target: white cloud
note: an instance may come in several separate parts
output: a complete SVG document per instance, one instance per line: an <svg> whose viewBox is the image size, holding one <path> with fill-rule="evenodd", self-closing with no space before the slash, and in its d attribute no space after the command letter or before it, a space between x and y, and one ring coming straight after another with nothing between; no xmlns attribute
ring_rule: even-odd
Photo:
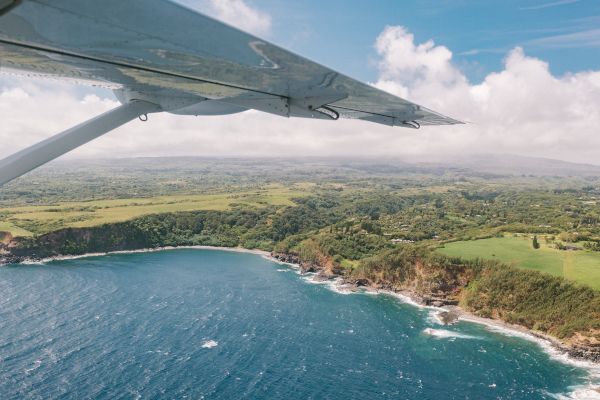
<svg viewBox="0 0 600 400"><path fill-rule="evenodd" d="M443 46L436 46L432 40L419 44L414 44L414 36L403 27L387 27L377 39L375 47L381 58L379 64L380 78L378 84L380 88L393 92L403 97L408 97L409 87L420 87L424 85L435 85L437 90L445 91L449 88L466 83L466 78L451 64L452 52Z"/></svg>
<svg viewBox="0 0 600 400"><path fill-rule="evenodd" d="M247 32L260 36L268 35L271 27L271 19L270 15L251 5L245 0L179 0L179 2L185 5L210 16Z"/></svg>
<svg viewBox="0 0 600 400"><path fill-rule="evenodd" d="M328 156L414 156L429 158L439 155L457 155L492 152L540 156L600 164L600 107L600 71L589 71L558 77L552 75L545 61L527 56L521 48L515 48L507 54L502 71L488 74L481 83L472 84L453 63L451 50L430 41L418 45L407 29L400 27L387 27L376 40L376 49L379 55L380 78L375 85L450 116L472 122L466 125L447 127L427 127L417 131L348 120L332 122L282 118L253 111L224 117L184 117L164 113L151 115L148 122L134 121L74 151L70 157L102 157L194 155L297 156L309 155ZM0 157L61 131L117 105L110 92L97 90L87 98L81 88L62 83L6 78L0 80L0 117L2 121L0 132Z"/></svg>
<svg viewBox="0 0 600 400"><path fill-rule="evenodd" d="M547 64L541 60L526 56L521 48L514 48L506 57L503 70L486 76L482 83L472 85L452 63L452 54L448 49L430 42L420 45L415 45L413 36L401 27L387 27L377 40L377 49L381 57L381 77L375 86L406 96L412 100L455 117L473 122L465 126L428 129L423 139L413 144L430 145L432 151L453 153L470 152L505 152L552 157L576 161L600 163L600 136L596 133L600 122L600 111L597 106L600 102L600 71L589 71L558 77L552 75Z"/></svg>

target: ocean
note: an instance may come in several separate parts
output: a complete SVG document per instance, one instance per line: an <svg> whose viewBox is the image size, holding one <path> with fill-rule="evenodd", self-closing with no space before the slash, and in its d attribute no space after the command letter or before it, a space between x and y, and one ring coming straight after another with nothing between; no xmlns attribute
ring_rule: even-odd
<svg viewBox="0 0 600 400"><path fill-rule="evenodd" d="M599 371L564 361L544 350L538 343L466 321L449 326L439 325L431 309L415 307L388 295L358 294L338 294L327 285L311 284L292 268L253 254L213 250L179 249L157 252L109 255L48 262L42 265L18 265L0 267L0 399L402 399L537 399L600 398L590 386L599 384Z"/></svg>

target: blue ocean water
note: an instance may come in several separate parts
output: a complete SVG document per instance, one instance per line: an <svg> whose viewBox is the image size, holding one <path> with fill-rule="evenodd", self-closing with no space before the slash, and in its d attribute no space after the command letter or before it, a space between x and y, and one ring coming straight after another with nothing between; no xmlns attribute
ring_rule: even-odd
<svg viewBox="0 0 600 400"><path fill-rule="evenodd" d="M112 255L50 262L45 265L7 266L0 268L0 399L115 399L119 398L262 399L541 399L574 396L577 388L590 384L589 371L551 359L536 343L488 331L484 326L464 322L448 327L438 326L430 317L431 311L404 304L389 296L361 294L340 295L321 285L308 284L291 269L252 254L207 250L183 249L161 252Z"/></svg>

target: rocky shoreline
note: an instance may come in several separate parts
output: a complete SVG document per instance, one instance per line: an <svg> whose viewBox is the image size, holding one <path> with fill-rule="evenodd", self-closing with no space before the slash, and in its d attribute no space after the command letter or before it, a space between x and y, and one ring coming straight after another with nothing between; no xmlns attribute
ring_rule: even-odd
<svg viewBox="0 0 600 400"><path fill-rule="evenodd" d="M296 254L260 251L238 248L207 246L170 246L165 247L117 251L70 256L58 256L45 258L17 255L4 251L0 254L0 265L9 264L22 264L46 262L53 260L105 255L112 254L146 252L186 248L237 251L257 254L281 263L293 265L303 274L315 274L314 279L320 281L330 281L337 280L340 287L345 291L364 291L401 296L419 306L435 308L439 310L437 316L441 323L448 325L464 320L489 326L505 329L545 341L556 351L567 356L571 359L589 362L600 367L600 347L568 343L564 343L553 337L523 326L510 324L499 319L481 318L459 307L459 301L454 297L444 296L439 293L419 294L414 291L405 289L399 290L388 284L375 284L366 279L355 279L346 275L344 269L329 263L325 265L317 263L305 262Z"/></svg>
<svg viewBox="0 0 600 400"><path fill-rule="evenodd" d="M343 269L330 266L302 261L298 255L286 253L277 253L273 252L270 257L282 263L295 265L302 274L314 273L316 280L326 281L337 279L345 291L370 291L378 293L400 295L409 299L417 305L425 307L433 307L439 309L438 318L443 325L450 325L460 320L464 320L485 325L509 330L547 342L554 350L574 360L589 362L600 367L600 347L590 347L577 344L566 344L556 338L523 326L511 324L499 319L483 318L475 315L461 308L457 299L433 294L422 295L410 290L397 290L390 285L374 284L366 279L353 279L346 276Z"/></svg>

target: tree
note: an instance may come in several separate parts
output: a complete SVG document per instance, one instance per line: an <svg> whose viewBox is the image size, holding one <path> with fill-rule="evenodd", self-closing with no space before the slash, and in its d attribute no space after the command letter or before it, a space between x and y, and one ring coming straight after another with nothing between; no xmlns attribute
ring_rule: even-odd
<svg viewBox="0 0 600 400"><path fill-rule="evenodd" d="M591 241L583 243L584 248L591 251L595 251L600 252L600 241Z"/></svg>
<svg viewBox="0 0 600 400"><path fill-rule="evenodd" d="M534 236L533 238L532 245L534 249L539 249L540 247L540 245L538 241L537 236Z"/></svg>

